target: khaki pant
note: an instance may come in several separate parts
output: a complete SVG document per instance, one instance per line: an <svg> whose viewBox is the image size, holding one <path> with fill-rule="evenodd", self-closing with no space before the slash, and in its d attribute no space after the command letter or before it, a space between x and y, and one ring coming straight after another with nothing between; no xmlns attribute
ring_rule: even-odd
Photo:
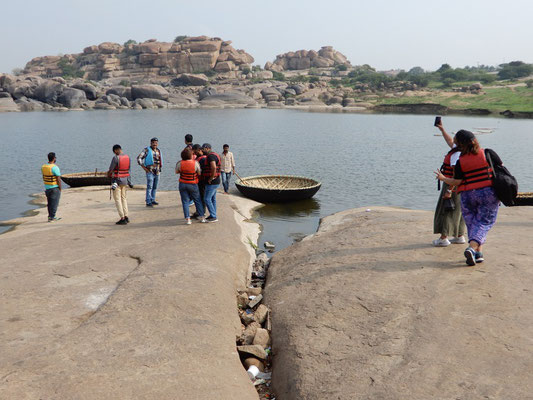
<svg viewBox="0 0 533 400"><path fill-rule="evenodd" d="M113 198L114 198L117 210L121 219L128 216L127 192L127 185L119 185L113 192Z"/></svg>

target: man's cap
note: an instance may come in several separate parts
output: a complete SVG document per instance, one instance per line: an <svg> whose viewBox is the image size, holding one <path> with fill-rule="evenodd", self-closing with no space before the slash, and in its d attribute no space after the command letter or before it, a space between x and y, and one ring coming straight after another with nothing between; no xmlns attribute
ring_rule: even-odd
<svg viewBox="0 0 533 400"><path fill-rule="evenodd" d="M211 149L212 147L211 148L211 144L208 143L204 143L202 146L202 148L206 148Z"/></svg>
<svg viewBox="0 0 533 400"><path fill-rule="evenodd" d="M150 142L151 140L151 142L156 141L158 141L158 138L156 137L152 137L154 138L151 138Z"/></svg>

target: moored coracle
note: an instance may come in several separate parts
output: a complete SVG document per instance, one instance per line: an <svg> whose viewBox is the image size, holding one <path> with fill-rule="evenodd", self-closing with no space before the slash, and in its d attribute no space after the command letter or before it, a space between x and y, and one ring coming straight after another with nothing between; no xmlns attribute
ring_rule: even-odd
<svg viewBox="0 0 533 400"><path fill-rule="evenodd" d="M313 179L299 176L277 175L259 175L239 179L235 183L238 189L244 196L262 203L288 202L301 200L310 198L321 188L321 183Z"/></svg>
<svg viewBox="0 0 533 400"><path fill-rule="evenodd" d="M519 192L516 199L515 200L515 205L518 206L533 206L533 192Z"/></svg>
<svg viewBox="0 0 533 400"><path fill-rule="evenodd" d="M66 174L61 176L62 181L72 187L95 186L103 186L111 184L111 178L107 176L107 172L81 172L79 173Z"/></svg>

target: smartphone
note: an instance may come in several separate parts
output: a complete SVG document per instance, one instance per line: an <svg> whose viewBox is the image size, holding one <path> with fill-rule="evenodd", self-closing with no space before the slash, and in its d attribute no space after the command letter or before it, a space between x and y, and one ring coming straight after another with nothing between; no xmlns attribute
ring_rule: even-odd
<svg viewBox="0 0 533 400"><path fill-rule="evenodd" d="M435 119L434 126L439 126L441 123L441 116L436 116Z"/></svg>

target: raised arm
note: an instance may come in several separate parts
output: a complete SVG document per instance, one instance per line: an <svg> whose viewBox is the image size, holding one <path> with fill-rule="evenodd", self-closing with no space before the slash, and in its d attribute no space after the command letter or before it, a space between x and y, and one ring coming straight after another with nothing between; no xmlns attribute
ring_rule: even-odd
<svg viewBox="0 0 533 400"><path fill-rule="evenodd" d="M443 136L444 139L450 148L453 148L453 138L447 133L442 124L442 121L437 127L441 132Z"/></svg>

